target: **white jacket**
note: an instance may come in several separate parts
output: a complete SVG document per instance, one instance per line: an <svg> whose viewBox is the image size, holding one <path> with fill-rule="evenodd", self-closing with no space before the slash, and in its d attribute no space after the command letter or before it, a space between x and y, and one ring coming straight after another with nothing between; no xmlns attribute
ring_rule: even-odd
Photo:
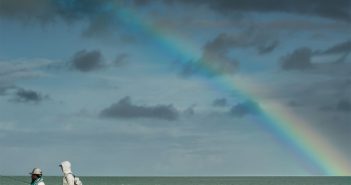
<svg viewBox="0 0 351 185"><path fill-rule="evenodd" d="M69 161L65 161L61 163L61 167L63 172L63 185L74 185L74 177L71 170L71 165Z"/></svg>

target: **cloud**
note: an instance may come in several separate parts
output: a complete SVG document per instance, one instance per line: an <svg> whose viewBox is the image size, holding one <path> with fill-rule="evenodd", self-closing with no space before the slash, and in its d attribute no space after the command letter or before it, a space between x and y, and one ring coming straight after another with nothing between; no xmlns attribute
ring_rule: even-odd
<svg viewBox="0 0 351 185"><path fill-rule="evenodd" d="M121 53L123 54L119 54L115 59L113 62L114 65L117 66L123 65L128 61L126 60L130 57L129 56L127 53Z"/></svg>
<svg viewBox="0 0 351 185"><path fill-rule="evenodd" d="M350 24L346 22L334 21L316 21L312 19L303 19L296 17L298 18L290 19L275 19L270 21L260 22L255 23L258 27L264 30L274 32L278 30L287 31L291 33L294 33L304 31L308 31L318 33L320 33L320 31L332 31L340 33L349 33L350 31Z"/></svg>
<svg viewBox="0 0 351 185"><path fill-rule="evenodd" d="M194 105L190 107L189 107L183 111L184 115L188 116L192 116L195 115L195 110L194 109L195 105Z"/></svg>
<svg viewBox="0 0 351 185"><path fill-rule="evenodd" d="M237 71L239 67L239 62L232 58L228 56L230 50L238 44L234 38L227 34L223 33L219 34L216 38L211 41L207 42L203 50L203 54L200 60L199 61L202 66L208 67L216 72L223 73L233 73Z"/></svg>
<svg viewBox="0 0 351 185"><path fill-rule="evenodd" d="M28 103L32 102L34 103L38 103L44 100L49 98L50 97L46 95L42 95L41 93L31 90L27 90L20 88L18 88L15 94L15 98L12 100L16 102Z"/></svg>
<svg viewBox="0 0 351 185"><path fill-rule="evenodd" d="M0 16L4 18L8 18L17 19L23 21L28 21L32 19L37 19L44 22L47 22L51 20L55 17L58 12L58 9L56 9L54 1L46 0L29 0L25 1L17 0L2 0L0 3Z"/></svg>
<svg viewBox="0 0 351 185"><path fill-rule="evenodd" d="M341 43L339 43L321 52L318 53L322 54L327 54L325 55L332 54L340 54L347 53L351 52L351 40L346 41Z"/></svg>
<svg viewBox="0 0 351 185"><path fill-rule="evenodd" d="M269 0L264 3L259 0L252 0L248 1L244 0L234 0L230 1L224 0L218 0L214 1L210 0L180 0L184 3L208 5L212 9L216 11L225 15L234 15L238 12L281 12L298 14L307 15L317 16L326 18L351 22L351 0L339 0L335 2L322 0L305 1L303 0Z"/></svg>
<svg viewBox="0 0 351 185"><path fill-rule="evenodd" d="M1 84L0 82L0 96L3 96L8 95L8 91L16 87L13 86L10 86L5 84Z"/></svg>
<svg viewBox="0 0 351 185"><path fill-rule="evenodd" d="M343 63L351 52L351 41L346 41L337 44L328 48L324 50L320 50L312 51L312 49L306 47L302 47L297 49L291 53L284 56L280 59L281 68L285 70L299 70L314 69L314 71L319 73L324 72L328 72L330 73L336 70L340 70L344 75L344 72L349 73L348 64L346 63L342 65L339 63ZM317 63L312 63L311 61L313 57L323 56L321 55L341 55L334 63L329 62L329 64Z"/></svg>
<svg viewBox="0 0 351 185"><path fill-rule="evenodd" d="M98 70L103 68L110 67L120 67L126 64L129 56L128 54L124 53L117 55L115 59L111 62L107 63L104 58L102 54L99 50L93 50L89 51L85 50L82 50L78 51L74 54L69 62L69 63L72 68L82 72L89 72Z"/></svg>
<svg viewBox="0 0 351 185"><path fill-rule="evenodd" d="M42 59L19 59L21 60L1 61L0 62L0 95L7 95L13 92L12 90L14 89L18 89L16 82L25 79L37 78L47 75L43 72L43 68L45 68L54 62L48 60Z"/></svg>
<svg viewBox="0 0 351 185"><path fill-rule="evenodd" d="M165 105L147 106L143 106L133 105L131 101L131 98L127 96L116 103L111 105L111 106L101 111L100 116L106 118L126 118L130 119L135 118L152 118L172 121L178 119L179 113L172 105Z"/></svg>
<svg viewBox="0 0 351 185"><path fill-rule="evenodd" d="M41 71L42 70L39 70L48 66L53 63L52 61L44 59L17 59L19 60L0 61L0 83L6 81L14 81L20 79L25 79L37 77L42 76L45 74L39 71Z"/></svg>
<svg viewBox="0 0 351 185"><path fill-rule="evenodd" d="M287 102L291 106L295 108L304 108L317 109L325 111L336 111L337 104L338 99L342 97L342 99L347 100L351 98L350 94L351 90L351 84L349 76L350 72L343 74L341 70L350 67L343 64L328 64L323 70L318 68L322 66L316 65L315 67L316 69L311 70L307 73L291 73L287 75L292 75L285 79L285 84L278 88L280 89L275 88L274 92L270 98L275 99L278 97L280 97L287 100L279 100L282 102ZM341 66L337 69L332 69L333 66ZM288 74L281 74L285 76ZM284 78L282 75L280 78ZM275 87L269 87L273 89ZM319 72L315 71L322 70ZM327 98L332 97L334 98Z"/></svg>
<svg viewBox="0 0 351 185"><path fill-rule="evenodd" d="M83 36L92 37L108 37L115 34L117 30L123 30L125 21L121 12L125 7L130 9L137 8L143 8L152 3L157 4L162 0L158 1L139 0L127 2L128 1L104 0L91 0L87 1L73 0L28 0L24 1L20 0L2 0L0 3L0 18L14 20L25 23L29 23L38 22L43 24L52 23L61 20L70 24L78 22L83 22L88 24L82 34ZM219 0L215 1L211 0L179 0L175 1L171 0L163 0L169 6L174 6L174 2L184 6L191 5L207 7L214 12L223 15L233 16L239 13L256 12L266 13L275 12L281 12L316 16L349 22L351 21L351 5L350 0L339 0L336 2L332 2L321 0L308 1L298 0L287 0L283 1L275 0L270 0L263 3L258 0L244 1L246 0L235 0L231 1L223 0Z"/></svg>
<svg viewBox="0 0 351 185"><path fill-rule="evenodd" d="M181 73L185 76L190 75L194 73L201 72L219 74L232 74L236 72L239 68L239 62L233 58L229 56L230 50L236 47L243 47L249 44L247 40L239 37L235 37L231 35L225 33L221 33L211 41L207 42L203 48L203 52L202 56L199 60L195 62L191 61L184 65ZM202 71L205 69L211 69L208 71Z"/></svg>
<svg viewBox="0 0 351 185"><path fill-rule="evenodd" d="M277 40L273 40L275 41L270 42L265 45L258 46L257 49L257 50L260 55L267 54L271 52L277 47L278 47L279 43Z"/></svg>
<svg viewBox="0 0 351 185"><path fill-rule="evenodd" d="M346 99L341 99L343 100L339 100L336 107L336 110L344 112L350 112L351 110L351 103L350 101Z"/></svg>
<svg viewBox="0 0 351 185"><path fill-rule="evenodd" d="M200 72L201 66L200 66L198 61L195 61L191 60L187 62L181 66L180 76L184 77L188 77L192 75Z"/></svg>
<svg viewBox="0 0 351 185"><path fill-rule="evenodd" d="M18 87L17 82L25 79L38 78L42 77L47 75L43 71L43 70L54 62L48 60L42 59L20 59L22 60L4 61L0 61L0 96L13 96L13 98L9 100L13 102L30 103L38 103L44 100L49 99L49 95L43 95L40 93L32 90L28 90Z"/></svg>
<svg viewBox="0 0 351 185"><path fill-rule="evenodd" d="M306 47L302 47L295 50L294 52L283 57L282 57L281 61L281 65L282 69L287 70L301 70L310 69L312 66L311 59L312 55L312 51L311 49Z"/></svg>
<svg viewBox="0 0 351 185"><path fill-rule="evenodd" d="M119 1L111 0L98 0L82 1L60 0L28 0L24 1L20 0L2 0L0 3L0 16L6 18L19 19L17 20L27 21L31 19L35 19L44 22L51 21L60 18L68 22L86 19L92 24L113 18L117 5L127 5ZM335 2L320 0L307 1L301 0L286 0L282 1L278 0L269 0L263 3L259 0L253 0L249 1L241 0L234 0L230 1L224 0L176 0L164 0L162 1L171 6L175 3L181 3L184 5L206 5L213 10L225 15L232 15L238 12L282 12L318 16L333 19L347 21L347 22L351 21L351 4L350 0L339 0ZM143 0L136 0L132 2L138 6L145 6L151 3L155 3L155 1ZM102 27L109 26L107 25L102 25Z"/></svg>
<svg viewBox="0 0 351 185"><path fill-rule="evenodd" d="M105 66L104 61L102 54L97 50L88 51L84 50L82 50L77 52L73 55L71 62L70 60L70 62L73 68L78 70L82 72L87 72L96 70L101 68Z"/></svg>
<svg viewBox="0 0 351 185"><path fill-rule="evenodd" d="M113 13L103 13L96 16L90 20L90 23L87 29L82 32L82 35L85 37L103 37L108 38L113 35L113 31L114 29L116 30L119 28L113 23L118 21L114 19L113 15L109 15Z"/></svg>
<svg viewBox="0 0 351 185"><path fill-rule="evenodd" d="M236 117L242 117L250 114L254 114L252 115L259 113L259 104L255 102L247 100L247 101L240 103L231 107L230 111L230 115L232 115Z"/></svg>
<svg viewBox="0 0 351 185"><path fill-rule="evenodd" d="M207 43L204 47L205 55L207 51L211 54L210 52L221 53L220 55L226 54L230 48L248 48L252 47L256 49L259 54L264 54L269 53L275 49L278 46L279 42L278 40L274 39L274 36L267 32L263 31L258 31L260 28L255 25L251 25L246 28L241 32L236 34L222 33L215 38L211 41L207 42Z"/></svg>
<svg viewBox="0 0 351 185"><path fill-rule="evenodd" d="M45 24L54 22L58 20L62 20L68 23L73 23L79 21L88 21L88 27L83 33L84 36L97 36L95 35L103 36L108 33L111 33L111 29L117 27L114 23L118 22L115 15L117 11L116 6L118 2L113 0L102 0L104 1L96 0L83 1L77 0L78 1L64 0L28 0L24 1L20 0L2 0L0 3L0 18L11 19L26 23L34 21Z"/></svg>
<svg viewBox="0 0 351 185"><path fill-rule="evenodd" d="M227 106L227 102L226 98L218 98L220 99L215 99L212 104L213 106L218 107L223 107Z"/></svg>
<svg viewBox="0 0 351 185"><path fill-rule="evenodd" d="M347 40L349 41L342 42L335 45L323 51L315 51L314 54L317 55L340 55L340 57L334 62L340 63L344 62L347 58L351 52L351 40Z"/></svg>
<svg viewBox="0 0 351 185"><path fill-rule="evenodd" d="M181 73L182 75L187 76L191 75L195 73L200 73L202 72L206 74L210 73L210 75L233 74L238 71L240 66L240 62L231 54L234 49L255 49L257 53L262 55L267 54L273 51L279 45L279 41L273 38L276 37L269 33L262 31L258 31L257 26L251 26L240 33L225 33L225 32L218 34L214 39L210 40L203 46L203 50L202 55L199 60L192 60L186 63L183 67ZM204 71L205 69L209 69L208 71Z"/></svg>
<svg viewBox="0 0 351 185"><path fill-rule="evenodd" d="M289 106L294 107L298 107L304 105L302 104L301 103L294 100L290 100L288 103Z"/></svg>

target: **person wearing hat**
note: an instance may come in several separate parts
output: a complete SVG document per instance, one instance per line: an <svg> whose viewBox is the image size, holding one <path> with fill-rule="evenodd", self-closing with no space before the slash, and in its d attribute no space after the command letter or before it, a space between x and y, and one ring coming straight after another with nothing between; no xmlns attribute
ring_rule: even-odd
<svg viewBox="0 0 351 185"><path fill-rule="evenodd" d="M32 178L31 185L45 185L44 181L43 180L42 173L41 169L37 168L34 168L30 174L31 174L31 180Z"/></svg>
<svg viewBox="0 0 351 185"><path fill-rule="evenodd" d="M63 185L74 185L74 176L71 169L71 163L69 161L65 161L63 162L58 166L60 166L63 173Z"/></svg>

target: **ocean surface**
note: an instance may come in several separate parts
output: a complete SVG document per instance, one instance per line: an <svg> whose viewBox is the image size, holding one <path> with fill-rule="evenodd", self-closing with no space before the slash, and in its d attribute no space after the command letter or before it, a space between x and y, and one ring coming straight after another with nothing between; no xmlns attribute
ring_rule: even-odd
<svg viewBox="0 0 351 185"><path fill-rule="evenodd" d="M80 177L80 178L84 185L351 185L351 176L345 177L94 177L88 176L90 177ZM0 185L20 185L29 184L30 180L30 177L18 176L0 176ZM44 181L46 185L62 185L62 177L51 177L44 177Z"/></svg>

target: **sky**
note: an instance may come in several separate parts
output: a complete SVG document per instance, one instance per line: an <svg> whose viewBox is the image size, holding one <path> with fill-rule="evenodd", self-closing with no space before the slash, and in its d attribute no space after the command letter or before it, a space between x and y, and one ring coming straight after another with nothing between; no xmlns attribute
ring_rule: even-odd
<svg viewBox="0 0 351 185"><path fill-rule="evenodd" d="M35 167L40 167L45 175L60 175L59 162L66 160L71 161L74 173L81 175L116 176L178 176L307 175L330 175L317 167L322 163L327 168L342 158L344 166L351 166L351 57L351 0L326 1L322 0L245 0L154 0L86 0L0 0L0 175L26 175ZM291 130L282 131L284 123L297 128L307 128L301 138ZM328 163L318 156L334 152L343 157L332 158ZM351 171L344 171L344 175L351 175ZM319 141L324 147L316 146Z"/></svg>

